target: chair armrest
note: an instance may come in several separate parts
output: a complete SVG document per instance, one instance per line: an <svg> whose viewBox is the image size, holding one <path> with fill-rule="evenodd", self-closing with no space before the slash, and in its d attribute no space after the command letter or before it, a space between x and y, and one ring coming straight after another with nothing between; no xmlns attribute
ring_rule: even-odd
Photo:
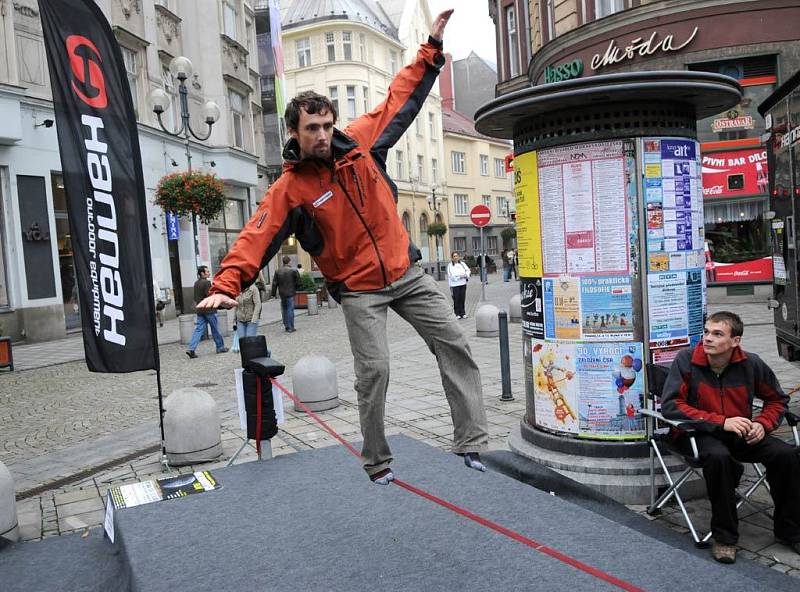
<svg viewBox="0 0 800 592"><path fill-rule="evenodd" d="M788 425L793 427L797 426L800 421L800 416L792 412L787 410L785 413L785 417Z"/></svg>
<svg viewBox="0 0 800 592"><path fill-rule="evenodd" d="M688 421L666 419L661 413L653 410L643 408L639 410L641 414L647 416L664 423L672 427L678 428L688 432L693 432L695 431L692 427L685 425L691 422Z"/></svg>

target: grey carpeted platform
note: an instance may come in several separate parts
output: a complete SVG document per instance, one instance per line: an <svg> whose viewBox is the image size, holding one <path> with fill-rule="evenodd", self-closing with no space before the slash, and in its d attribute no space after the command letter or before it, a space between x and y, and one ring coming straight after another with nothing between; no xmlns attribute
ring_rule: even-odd
<svg viewBox="0 0 800 592"><path fill-rule="evenodd" d="M395 486L383 487L370 484L355 458L338 446L213 471L223 486L219 491L118 511L116 548L95 533L88 538L66 537L0 549L0 590L133 590L137 592L285 590L370 590L374 589L442 591L501 590L614 590L618 588ZM495 472L482 474L465 468L460 458L404 437L390 438L395 458L394 466L399 478L644 590L796 590L796 580L745 560L727 567L708 560L708 551L694 550L687 539L577 487L570 502ZM489 454L493 463L510 473L533 474L538 469L521 465L512 458ZM545 470L529 480L566 489L570 486ZM89 575L94 571L99 580L116 585L102 587Z"/></svg>

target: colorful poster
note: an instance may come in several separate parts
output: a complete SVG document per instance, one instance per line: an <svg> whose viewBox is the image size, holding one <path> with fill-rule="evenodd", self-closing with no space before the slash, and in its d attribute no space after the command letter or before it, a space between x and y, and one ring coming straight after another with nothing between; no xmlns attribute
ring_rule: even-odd
<svg viewBox="0 0 800 592"><path fill-rule="evenodd" d="M650 348L659 348L687 344L689 340L687 309L687 295L686 272L670 272L662 273L648 274L648 302L650 325L650 331L649 342Z"/></svg>
<svg viewBox="0 0 800 592"><path fill-rule="evenodd" d="M625 158L622 141L616 141L585 143L549 149L538 152L539 201L541 218L543 265L545 275L559 275L565 273L572 275L629 273L628 208L627 204Z"/></svg>
<svg viewBox="0 0 800 592"><path fill-rule="evenodd" d="M545 336L544 321L544 303L542 278L527 278L521 280L521 320L523 333L542 340Z"/></svg>
<svg viewBox="0 0 800 592"><path fill-rule="evenodd" d="M580 304L579 281L577 277L563 276L553 282L553 304L555 335L556 339L577 340L581 338L580 329Z"/></svg>
<svg viewBox="0 0 800 592"><path fill-rule="evenodd" d="M542 240L539 213L539 188L537 158L537 152L529 152L514 157L514 187L517 213L516 222L516 237L520 276L526 278L541 277L543 273L541 244Z"/></svg>
<svg viewBox="0 0 800 592"><path fill-rule="evenodd" d="M576 344L575 359L580 394L578 411L579 417L579 435L586 437L640 438L644 431L644 422L640 412L644 402L644 386L642 352L642 343Z"/></svg>
<svg viewBox="0 0 800 592"><path fill-rule="evenodd" d="M579 429L578 416L578 390L575 361L575 344L541 342L532 339L532 358L534 390L534 407L535 421L538 426L556 431L577 434Z"/></svg>
<svg viewBox="0 0 800 592"><path fill-rule="evenodd" d="M544 278L543 281L544 307L544 315L545 337L547 339L555 339L556 335L555 330L555 316L554 293L554 279Z"/></svg>
<svg viewBox="0 0 800 592"><path fill-rule="evenodd" d="M633 312L631 281L629 276L585 276L580 279L580 291L582 330L583 339L587 341L600 341L633 339L633 328L632 324Z"/></svg>
<svg viewBox="0 0 800 592"><path fill-rule="evenodd" d="M703 294L703 278L704 272L699 269L687 271L687 286L686 291L687 295L686 306L687 304L688 332L690 336L701 336L704 331L704 315Z"/></svg>

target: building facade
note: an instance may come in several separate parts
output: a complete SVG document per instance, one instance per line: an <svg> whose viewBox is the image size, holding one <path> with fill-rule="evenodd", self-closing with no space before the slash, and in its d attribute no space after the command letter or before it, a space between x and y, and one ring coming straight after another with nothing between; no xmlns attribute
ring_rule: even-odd
<svg viewBox="0 0 800 592"><path fill-rule="evenodd" d="M265 143L260 101L253 4L243 0L97 0L120 44L137 117L145 186L154 279L163 295L169 297L168 315L192 310L192 286L196 277L192 222L181 219L178 240L168 240L164 212L152 203L157 182L165 174L187 169L187 149L194 169L215 173L224 180L229 203L216 220L199 230L200 260L214 269L250 215L268 180L263 174ZM0 0L0 123L0 318L3 334L30 341L54 339L80 328L69 229L50 87L37 1L33 0ZM168 69L172 58L181 55L191 59L195 68L187 83L192 127L201 134L206 131L201 108L209 99L219 105L221 116L207 141L186 143L162 131L148 101L149 92L159 87L169 94L171 106L161 118L169 130L179 121L178 84ZM38 234L21 227L21 219L36 220ZM150 294L153 286L141 286Z"/></svg>
<svg viewBox="0 0 800 592"><path fill-rule="evenodd" d="M751 293L767 287L753 285L770 281L772 271L769 242L766 152L761 140L766 127L756 108L777 86L800 68L800 31L795 24L800 21L800 5L794 0L739 0L717 1L661 0L536 0L527 7L531 57L522 73L515 75L508 53L498 55L498 96L526 86L633 70L695 70L721 73L738 79L744 89L744 100L734 108L696 123L703 157L704 214L707 249L707 278L710 284L724 285L729 293ZM513 2L491 1L488 8L496 23L498 45L504 43L510 13L515 19L525 18L524 8Z"/></svg>

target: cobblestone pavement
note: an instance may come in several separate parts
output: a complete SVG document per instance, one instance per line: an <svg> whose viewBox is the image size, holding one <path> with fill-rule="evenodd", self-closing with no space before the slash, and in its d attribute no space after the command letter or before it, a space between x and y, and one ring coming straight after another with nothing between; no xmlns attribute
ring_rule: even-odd
<svg viewBox="0 0 800 592"><path fill-rule="evenodd" d="M21 538L30 541L101 526L106 490L122 484L161 476L156 387L153 371L121 375L89 374L82 360L0 376L0 457L15 477ZM452 425L434 358L412 328L391 312L387 325L391 336L392 372L386 408L387 434L401 433L446 450L451 443ZM291 390L291 368L304 354L322 354L336 364L341 405L320 415L347 440L360 440L352 364L341 309L324 307L318 316L298 316L296 333L287 335L273 318L262 327L275 358L286 364L287 373L280 381ZM224 455L217 462L180 468L180 472L223 466L243 442L233 392L233 370L238 364L237 354L213 354L213 344L201 343L198 360L189 360L177 342L177 322L171 339L166 326L161 348L164 395L179 387L196 385L215 397L221 413ZM481 369L492 449L505 449L508 434L525 413L520 325L510 325L511 376L514 402L500 402L499 340L476 337L474 315L481 291L476 281L468 287L468 319L460 321ZM800 578L800 557L774 541L770 519L752 508L742 510L740 555ZM776 356L771 314L760 304L737 304L735 309L746 320L745 347L759 353L772 365L786 390L800 384L800 369ZM296 411L286 399L287 420L272 442L274 456L337 443L311 419ZM495 276L487 288L487 301L504 310L517 288L516 282L505 283ZM656 520L681 532L688 532L676 507L668 505ZM705 499L686 504L701 525L707 524L710 511ZM255 460L255 450L249 444L236 462ZM756 504L767 506L768 496L763 489L754 497ZM641 505L630 507L646 516ZM800 397L795 397L792 406L800 407Z"/></svg>

